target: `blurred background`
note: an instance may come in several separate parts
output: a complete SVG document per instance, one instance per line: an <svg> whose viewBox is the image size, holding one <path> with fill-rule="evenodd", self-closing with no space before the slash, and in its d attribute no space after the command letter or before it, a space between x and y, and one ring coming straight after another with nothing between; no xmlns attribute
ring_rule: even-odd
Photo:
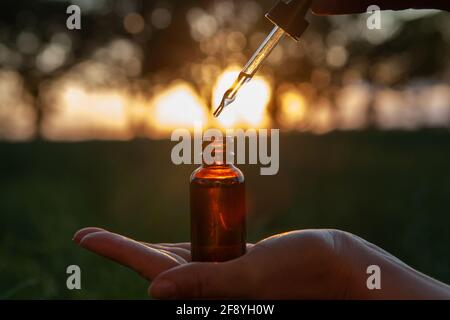
<svg viewBox="0 0 450 320"><path fill-rule="evenodd" d="M146 298L147 283L133 272L84 251L71 242L72 234L81 227L95 225L148 242L188 241L189 235L188 182L193 166L174 166L170 160L170 132L177 127L192 128L195 121L222 128L281 128L280 170L277 176L260 176L258 166L241 166L248 182L248 237L251 242L279 232L297 229L330 227L350 231L377 244L419 270L449 284L450 280L450 82L450 13L430 10L381 13L382 30L368 30L366 24L367 14L309 18L311 25L299 43L286 38L274 51L265 65L218 121L212 118L211 111L243 65L273 26L263 16L275 1L269 0L146 1L142 0L50 1L1 0L0 21L0 298ZM66 287L66 266L77 263L82 268L82 290L69 291ZM66 9L71 3L81 6L81 30L66 29Z"/></svg>

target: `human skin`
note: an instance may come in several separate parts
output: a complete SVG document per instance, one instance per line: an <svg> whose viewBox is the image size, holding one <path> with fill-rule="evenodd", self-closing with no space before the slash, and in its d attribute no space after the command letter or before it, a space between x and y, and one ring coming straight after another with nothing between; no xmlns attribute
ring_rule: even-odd
<svg viewBox="0 0 450 320"><path fill-rule="evenodd" d="M350 14L355 13L361 13L366 12L368 7L372 5L377 5L382 10L389 10L418 9L438 9L450 11L450 2L445 0L368 0L314 0L312 6L313 13L320 15Z"/></svg>
<svg viewBox="0 0 450 320"><path fill-rule="evenodd" d="M290 232L273 236L254 244L247 244L247 254L237 259L221 263L202 263L190 261L190 243L166 244L152 244L136 241L102 229L89 227L78 231L73 240L82 247L133 269L146 279L152 282L148 292L156 299L197 298L237 298L260 299L450 299L450 287L415 270L382 249L352 234L337 230L304 230ZM312 7L313 14L322 15L364 13L370 5L376 4L383 10L421 9L428 8L450 10L449 1L415 0L410 1L398 0L394 1L314 0ZM366 283L368 276L367 267L371 265L378 265L381 271L381 289L369 290Z"/></svg>
<svg viewBox="0 0 450 320"><path fill-rule="evenodd" d="M450 287L415 270L382 249L352 234L337 230L308 230L294 231L273 236L254 244L248 244L246 254L236 259L222 263L190 262L190 243L168 244L152 244L136 241L103 229L90 227L78 231L73 239L77 244L86 249L117 262L134 270L147 280L152 282L149 291L152 297L158 299L200 299L223 298L260 299L450 299ZM368 290L366 282L368 277L367 267L371 265L378 265L381 271L381 289Z"/></svg>

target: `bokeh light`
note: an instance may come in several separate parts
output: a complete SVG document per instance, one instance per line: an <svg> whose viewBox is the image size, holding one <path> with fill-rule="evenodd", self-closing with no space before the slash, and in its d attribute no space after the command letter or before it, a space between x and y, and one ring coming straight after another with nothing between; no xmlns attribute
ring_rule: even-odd
<svg viewBox="0 0 450 320"><path fill-rule="evenodd" d="M205 124L207 121L207 107L195 91L192 86L185 82L177 82L173 84L157 93L150 103L152 111L149 120L152 126L158 131L166 134L177 128L185 128L192 129L198 124Z"/></svg>
<svg viewBox="0 0 450 320"><path fill-rule="evenodd" d="M288 130L324 133L334 130L362 130L367 128L385 130L412 130L424 128L449 128L450 101L449 96L450 67L447 61L450 39L448 20L446 14L436 10L408 10L401 12L382 12L383 29L370 31L366 25L367 14L319 17L311 15L309 28L298 44L286 36L273 51L255 78L242 89L235 103L228 108L219 119L213 119L210 111L218 105L223 93L233 81L238 72L272 27L263 17L269 3L251 0L233 1L222 0L189 4L173 1L142 2L131 0L90 2L85 0L74 1L83 9L83 23L90 28L76 32L67 32L64 19L55 19L49 14L50 21L39 21L35 12L20 9L14 18L17 24L14 30L6 25L0 26L0 73L13 82L3 84L2 120L5 124L1 136L20 140L40 136L52 139L128 139L134 137L167 137L171 128L190 125L199 119L204 125L224 127L277 127ZM87 128L77 127L77 120L69 121L68 117L82 119ZM72 93L79 92L79 98L64 99ZM95 29L100 32L86 36L85 31ZM59 9L63 2L49 0ZM181 107L179 100L188 101Z"/></svg>
<svg viewBox="0 0 450 320"><path fill-rule="evenodd" d="M145 27L145 22L143 17L138 13L133 12L126 15L123 22L124 26L124 27L129 33L133 34L137 34L143 31Z"/></svg>
<svg viewBox="0 0 450 320"><path fill-rule="evenodd" d="M74 83L69 82L62 87L57 89L61 92L57 97L52 111L43 123L42 132L43 136L50 140L70 140L74 141L97 138L104 139L113 139L124 140L129 139L133 136L129 126L127 111L127 97L122 93L114 90L98 91L90 91L83 87Z"/></svg>
<svg viewBox="0 0 450 320"><path fill-rule="evenodd" d="M256 76L253 80L242 87L235 101L224 110L218 120L218 124L225 128L229 128L238 126L243 127L251 127L253 128L264 127L270 124L270 120L267 111L267 107L271 97L271 87L267 79L261 76ZM239 74L239 69L232 67L223 72L219 77L214 87L213 92L212 103L215 107L219 105L224 93L233 83Z"/></svg>
<svg viewBox="0 0 450 320"><path fill-rule="evenodd" d="M282 127L287 130L300 129L303 123L305 122L307 114L307 104L306 100L299 91L295 89L295 87L290 88L279 93L279 103L280 107L279 111L278 120Z"/></svg>

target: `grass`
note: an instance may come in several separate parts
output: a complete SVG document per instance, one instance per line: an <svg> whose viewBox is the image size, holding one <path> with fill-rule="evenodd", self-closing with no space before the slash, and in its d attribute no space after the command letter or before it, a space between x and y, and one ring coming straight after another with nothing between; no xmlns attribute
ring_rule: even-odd
<svg viewBox="0 0 450 320"><path fill-rule="evenodd" d="M129 142L99 142L65 143L36 142L19 144L0 143L0 298L113 298L145 299L148 284L133 272L76 247L71 240L73 233L84 226L99 226L149 242L189 240L188 182L190 173L196 166L175 166L170 161L171 141L136 140ZM339 228L355 233L384 248L419 270L446 282L450 283L450 200L450 134L445 131L424 131L420 132L374 132L334 133L322 136L299 134L282 134L280 144L280 173L275 176L260 176L258 166L240 166L246 176L249 217L249 240L254 241L277 232L306 228ZM66 267L72 264L80 265L82 272L82 290L69 291L66 287Z"/></svg>

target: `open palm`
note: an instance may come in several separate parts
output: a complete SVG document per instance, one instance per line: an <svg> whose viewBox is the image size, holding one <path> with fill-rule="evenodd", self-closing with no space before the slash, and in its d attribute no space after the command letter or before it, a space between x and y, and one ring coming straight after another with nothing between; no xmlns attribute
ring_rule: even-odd
<svg viewBox="0 0 450 320"><path fill-rule="evenodd" d="M256 244L247 244L247 254L237 259L220 263L207 263L191 262L190 243L168 243L152 244L138 241L98 228L85 228L75 234L74 241L82 247L113 260L134 270L147 280L152 281L150 292L154 298L276 298L317 298L332 297L337 293L329 288L336 285L335 280L342 276L336 273L337 254L334 243L335 239L334 231L324 230L311 230L297 231L274 236L263 240Z"/></svg>
<svg viewBox="0 0 450 320"><path fill-rule="evenodd" d="M152 244L141 242L98 228L85 228L75 234L74 241L83 247L133 269L152 283L149 291L152 296L159 299L192 298L239 298L264 299L450 299L450 287L415 270L381 248L354 235L343 231L322 229L294 231L273 236L254 244L248 244L246 254L236 259L225 262L191 262L190 243L170 244L166 243ZM366 270L369 265L377 265L383 273L383 284L381 290L368 290L366 282L368 276Z"/></svg>

